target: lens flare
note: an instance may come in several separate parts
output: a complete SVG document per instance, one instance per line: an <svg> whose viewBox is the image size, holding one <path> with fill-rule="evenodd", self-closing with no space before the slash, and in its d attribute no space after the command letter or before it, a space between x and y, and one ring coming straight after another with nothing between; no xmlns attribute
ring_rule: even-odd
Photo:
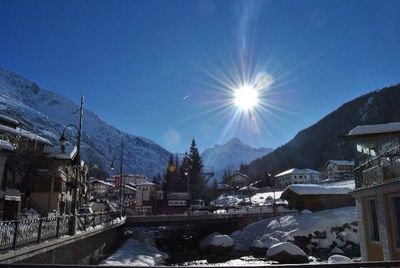
<svg viewBox="0 0 400 268"><path fill-rule="evenodd" d="M234 98L233 101L236 106L242 111L251 111L258 106L259 102L259 95L257 89L252 86L248 85L244 85L233 91Z"/></svg>

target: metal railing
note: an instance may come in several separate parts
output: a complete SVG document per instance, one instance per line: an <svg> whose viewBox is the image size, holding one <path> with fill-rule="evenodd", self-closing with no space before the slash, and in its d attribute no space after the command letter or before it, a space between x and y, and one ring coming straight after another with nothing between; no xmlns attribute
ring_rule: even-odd
<svg viewBox="0 0 400 268"><path fill-rule="evenodd" d="M85 214L70 215L54 217L28 219L26 220L17 220L0 222L0 253L4 253L10 250L15 250L23 246L27 246L40 243L46 241L59 238L63 236L70 235L70 231L71 221L75 220L77 231L82 232L107 224L113 223L114 220L121 218L122 214L120 211L111 211L109 212L105 212Z"/></svg>
<svg viewBox="0 0 400 268"><path fill-rule="evenodd" d="M383 267L387 268L394 267L400 267L400 261L375 261L371 262L358 262L338 263L334 263L330 264L326 263L319 263L297 264L272 264L274 265L268 264L265 265L261 264L256 267L271 267L280 268L278 267L287 268L297 268L301 267L306 268L312 267L313 268L351 268L374 267ZM65 268L67 265L57 264L0 264L0 267L8 267L31 268L40 268L44 267L61 268ZM77 264L75 265L68 265L68 267L82 268L99 267L94 265L87 265ZM216 266L206 264L201 266L206 268L208 267L212 268ZM102 267L107 268L112 268L117 266L107 265L102 265ZM173 267L189 267L179 265ZM250 267L248 266L234 266L237 267ZM156 267L166 267L164 266L153 266Z"/></svg>
<svg viewBox="0 0 400 268"><path fill-rule="evenodd" d="M397 146L384 153L368 161L354 169L356 180L356 188L380 184L387 181L400 177L400 147Z"/></svg>

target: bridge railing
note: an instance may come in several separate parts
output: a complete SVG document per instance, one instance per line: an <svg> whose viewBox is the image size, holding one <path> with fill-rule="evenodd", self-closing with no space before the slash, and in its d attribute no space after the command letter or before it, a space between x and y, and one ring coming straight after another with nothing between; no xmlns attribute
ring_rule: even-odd
<svg viewBox="0 0 400 268"><path fill-rule="evenodd" d="M71 221L76 221L76 228L78 232L82 232L99 227L105 224L111 224L116 220L121 219L122 213L119 211L112 211L108 212L85 214L69 215L54 217L28 219L24 220L0 221L0 253L4 253L10 250L14 250L21 247L39 243L50 240L59 238L70 234Z"/></svg>

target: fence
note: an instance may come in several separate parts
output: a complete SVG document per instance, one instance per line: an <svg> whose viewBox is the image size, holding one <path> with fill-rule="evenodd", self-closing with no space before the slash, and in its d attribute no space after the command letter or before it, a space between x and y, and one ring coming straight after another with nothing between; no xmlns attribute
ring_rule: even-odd
<svg viewBox="0 0 400 268"><path fill-rule="evenodd" d="M38 244L44 241L60 238L61 237L70 234L71 221L76 221L75 227L78 232L84 232L90 228L92 229L107 223L111 223L115 220L121 217L120 211L113 211L107 212L86 214L82 214L63 216L22 220L6 221L0 222L0 253L2 253L32 244Z"/></svg>

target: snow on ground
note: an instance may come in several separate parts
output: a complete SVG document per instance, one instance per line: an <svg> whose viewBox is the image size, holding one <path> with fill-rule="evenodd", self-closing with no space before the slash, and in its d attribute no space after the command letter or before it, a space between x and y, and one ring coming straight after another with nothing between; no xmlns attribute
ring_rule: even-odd
<svg viewBox="0 0 400 268"><path fill-rule="evenodd" d="M101 265L111 265L116 266L120 265L127 266L155 266L164 265L164 261L168 256L167 254L160 251L152 245L146 244L135 239L128 239L124 244L124 245L105 260L103 262Z"/></svg>
<svg viewBox="0 0 400 268"><path fill-rule="evenodd" d="M262 238L266 241L268 236L277 239L282 242L293 240L294 236L308 236L308 234L312 234L316 231L322 232L326 231L326 238L315 241L319 247L324 248L332 244L332 242L337 240L336 235L331 233L330 231L332 227L340 227L347 223L351 223L357 220L357 215L355 207L345 207L341 208L327 210L310 213L300 213L296 215L289 215L255 222L247 226L241 231L235 231L231 236L234 242L234 246L235 250L244 251L248 251L250 246L257 240L264 242L260 239ZM359 239L358 234L347 231L343 231L342 233L347 239L356 243L359 243Z"/></svg>
<svg viewBox="0 0 400 268"><path fill-rule="evenodd" d="M241 194L231 195L223 194L217 197L217 199L210 203L216 206L223 207L235 206L239 205L240 202L245 201L250 201L252 205L261 206L268 204L273 202L274 193L271 191L267 192L258 193L250 197L249 196L245 196ZM276 191L275 194L275 199L279 199L281 195L282 191Z"/></svg>
<svg viewBox="0 0 400 268"><path fill-rule="evenodd" d="M225 266L232 267L239 266L237 267L248 266L262 266L269 265L273 262L257 259L250 256L249 257L245 256L247 257L242 257L238 259L233 259L225 262L219 263L210 263L206 260L199 260L188 262L181 264L184 266Z"/></svg>

